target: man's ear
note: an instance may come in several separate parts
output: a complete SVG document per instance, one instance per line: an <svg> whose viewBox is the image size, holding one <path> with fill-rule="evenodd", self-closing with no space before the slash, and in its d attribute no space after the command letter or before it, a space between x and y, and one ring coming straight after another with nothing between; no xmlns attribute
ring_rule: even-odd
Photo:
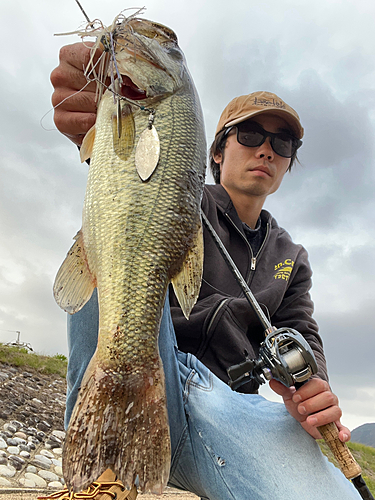
<svg viewBox="0 0 375 500"><path fill-rule="evenodd" d="M222 153L220 152L213 155L213 158L215 162L216 163L220 165L221 165L222 159Z"/></svg>

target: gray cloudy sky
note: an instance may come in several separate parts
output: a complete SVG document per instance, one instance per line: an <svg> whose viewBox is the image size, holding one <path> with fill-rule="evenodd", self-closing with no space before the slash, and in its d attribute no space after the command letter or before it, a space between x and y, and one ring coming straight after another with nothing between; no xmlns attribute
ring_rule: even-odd
<svg viewBox="0 0 375 500"><path fill-rule="evenodd" d="M343 422L351 428L375 420L375 387L374 372L375 338L373 313L375 306L374 278L375 246L374 223L375 153L374 149L375 101L375 3L371 0L316 0L310 3L299 0L230 0L148 0L144 17L163 23L176 31L200 95L205 116L208 142L212 141L218 117L226 104L235 96L258 90L267 90L277 93L298 111L305 129L304 145L300 151L300 163L286 179L277 194L270 196L266 206L294 239L307 247L314 272L313 297L328 359L332 387L340 398L344 412ZM65 315L54 302L51 289L55 274L81 224L81 211L88 167L80 164L75 147L54 129L51 112L39 123L50 107L51 86L48 75L57 64L59 47L78 41L78 37L54 37L52 34L75 30L84 19L74 1L14 0L2 6L2 32L0 126L1 155L0 214L0 342L13 341L21 330L21 341L30 342L36 351L48 354L67 353ZM82 0L88 15L109 24L122 9L134 6L118 1Z"/></svg>

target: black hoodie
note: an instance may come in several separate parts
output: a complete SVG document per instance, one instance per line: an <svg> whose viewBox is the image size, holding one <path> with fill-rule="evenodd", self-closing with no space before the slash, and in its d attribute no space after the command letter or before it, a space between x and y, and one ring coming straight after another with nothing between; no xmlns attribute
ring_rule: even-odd
<svg viewBox="0 0 375 500"><path fill-rule="evenodd" d="M273 326L293 328L302 334L313 349L319 368L317 376L328 381L326 365L321 339L318 333L318 326L312 317L313 305L309 292L312 284L311 279L312 274L306 250L293 242L290 236L267 211L261 210L261 222L266 236L255 256L246 237L242 223L226 190L220 185L206 185L202 201L202 209L218 234ZM216 246L210 234L204 230L204 272L199 298L188 321L184 316L173 293L170 293L171 311L179 349L194 354L222 380L228 383L227 368L244 360L246 351L251 358L257 357L260 344L264 338L263 328L244 295L240 287ZM249 382L240 388L241 392L252 393L257 392L258 386L257 382Z"/></svg>

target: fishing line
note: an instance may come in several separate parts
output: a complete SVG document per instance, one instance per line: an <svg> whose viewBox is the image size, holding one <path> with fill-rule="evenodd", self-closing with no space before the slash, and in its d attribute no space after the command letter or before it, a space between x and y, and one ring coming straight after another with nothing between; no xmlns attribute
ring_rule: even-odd
<svg viewBox="0 0 375 500"><path fill-rule="evenodd" d="M49 129L45 127L44 127L43 123L42 123L44 119L50 112L54 110L66 101L72 97L76 96L77 95L85 89L91 82L92 81L88 81L82 88L73 94L68 96L59 103L51 108L41 117L40 122L40 126L46 131L54 131L58 129L56 128Z"/></svg>
<svg viewBox="0 0 375 500"><path fill-rule="evenodd" d="M115 49L114 44L112 31L110 31L110 35L111 53L112 57L115 68L116 69L117 77L120 83L122 83L122 78L118 68L115 53Z"/></svg>

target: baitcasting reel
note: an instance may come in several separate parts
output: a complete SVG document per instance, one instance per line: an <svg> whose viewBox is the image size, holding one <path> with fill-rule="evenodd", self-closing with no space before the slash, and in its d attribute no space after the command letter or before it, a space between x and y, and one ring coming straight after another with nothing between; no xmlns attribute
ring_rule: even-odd
<svg viewBox="0 0 375 500"><path fill-rule="evenodd" d="M230 367L227 371L229 378L229 385L232 390L236 390L248 381L255 379L260 385L273 378L281 382L288 387L301 384L309 379L318 370L314 355L310 346L301 334L290 328L280 328L275 330L268 334L260 346L259 355L258 359L252 360L248 358L242 363Z"/></svg>

